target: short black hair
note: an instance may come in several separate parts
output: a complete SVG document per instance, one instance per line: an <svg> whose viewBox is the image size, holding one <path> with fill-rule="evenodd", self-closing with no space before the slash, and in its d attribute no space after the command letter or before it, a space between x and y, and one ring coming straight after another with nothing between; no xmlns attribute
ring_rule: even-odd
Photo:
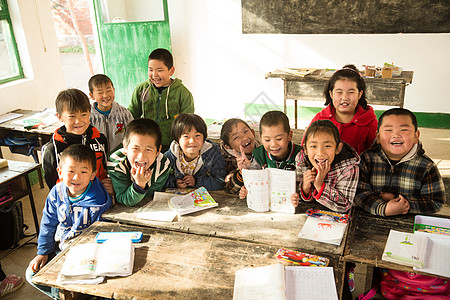
<svg viewBox="0 0 450 300"><path fill-rule="evenodd" d="M418 130L418 125L416 115L415 117L414 113L407 109L403 108L392 108L382 113L382 114L379 118L378 122L378 126L377 130L379 130L383 121L383 119L387 116L394 115L398 116L402 115L409 116L416 131Z"/></svg>
<svg viewBox="0 0 450 300"><path fill-rule="evenodd" d="M340 136L339 131L335 124L332 121L328 120L316 120L316 121L310 124L306 130L304 134L303 143L302 147L306 147L307 140L308 140L310 136L315 136L316 133L320 132L324 132L330 134L334 139L336 143L336 145L339 145L340 140Z"/></svg>
<svg viewBox="0 0 450 300"><path fill-rule="evenodd" d="M66 110L71 113L82 112L87 112L91 110L91 105L89 99L85 93L78 89L67 89L59 92L55 101L56 112L60 115Z"/></svg>
<svg viewBox="0 0 450 300"><path fill-rule="evenodd" d="M172 124L171 131L172 137L175 141L179 141L182 135L191 130L193 126L197 131L203 135L203 141L205 141L207 137L207 126L203 119L199 116L195 114L191 113L182 113L177 116Z"/></svg>
<svg viewBox="0 0 450 300"><path fill-rule="evenodd" d="M153 59L156 60L162 61L168 69L171 69L173 66L173 57L171 53L166 49L162 48L158 48L158 49L153 50L149 56L148 61L153 60Z"/></svg>
<svg viewBox="0 0 450 300"><path fill-rule="evenodd" d="M222 126L221 131L221 138L225 145L230 146L231 146L229 141L231 130L232 132L233 127L239 123L241 123L248 127L251 130L250 126L244 121L242 119L236 118L230 118L232 119L228 119Z"/></svg>
<svg viewBox="0 0 450 300"><path fill-rule="evenodd" d="M123 140L123 145L125 146L129 144L131 135L146 135L154 137L157 149L159 151L162 141L162 135L161 130L158 124L154 120L145 118L139 118L133 120L127 124Z"/></svg>
<svg viewBox="0 0 450 300"><path fill-rule="evenodd" d="M289 120L285 113L284 113L280 111L270 111L265 113L262 117L260 121L259 130L260 135L262 135L262 127L265 126L269 127L274 126L281 124L283 125L283 128L285 132L289 134L291 131Z"/></svg>
<svg viewBox="0 0 450 300"><path fill-rule="evenodd" d="M367 110L366 89L366 85L363 79L355 65L351 64L347 64L341 69L336 71L330 78L326 84L324 88L324 92L323 93L326 99L324 106L331 104L332 107L333 105L332 99L329 92L334 90L336 81L345 79L353 81L357 84L358 91L363 91L362 95L359 100L358 103L363 109Z"/></svg>
<svg viewBox="0 0 450 300"><path fill-rule="evenodd" d="M85 162L89 164L92 168L92 171L95 171L97 169L96 158L94 151L87 146L82 144L73 144L66 148L62 153L60 159L60 165L63 165L64 160L67 158L71 158L76 162Z"/></svg>
<svg viewBox="0 0 450 300"><path fill-rule="evenodd" d="M112 84L110 85L114 88L113 82L111 80L107 75L101 74L95 74L97 75L93 75L89 80L88 85L90 93L93 93L94 88L103 85Z"/></svg>

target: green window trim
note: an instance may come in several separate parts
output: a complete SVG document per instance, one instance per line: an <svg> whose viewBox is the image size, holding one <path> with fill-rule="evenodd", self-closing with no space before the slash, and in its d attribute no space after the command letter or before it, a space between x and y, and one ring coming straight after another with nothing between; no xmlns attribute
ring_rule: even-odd
<svg viewBox="0 0 450 300"><path fill-rule="evenodd" d="M24 78L23 68L22 67L19 54L17 45L8 8L6 0L0 0L0 21L6 21L7 25L7 31L4 32L5 38L8 37L5 42L8 44L8 48L12 49L9 56L10 64L16 71L12 76L0 79L0 84L1 84Z"/></svg>

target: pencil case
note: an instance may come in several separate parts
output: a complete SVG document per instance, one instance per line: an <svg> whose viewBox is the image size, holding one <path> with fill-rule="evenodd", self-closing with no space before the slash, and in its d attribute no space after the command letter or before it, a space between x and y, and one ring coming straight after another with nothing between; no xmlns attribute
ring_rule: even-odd
<svg viewBox="0 0 450 300"><path fill-rule="evenodd" d="M102 243L107 240L113 238L130 238L133 243L136 243L141 242L143 236L143 232L134 231L132 232L100 232L97 234L95 239L96 243Z"/></svg>
<svg viewBox="0 0 450 300"><path fill-rule="evenodd" d="M301 252L292 250L289 250L284 248L280 248L276 254L276 259L286 261L292 264L301 266L322 267L326 267L329 263L329 259L324 257L319 256Z"/></svg>
<svg viewBox="0 0 450 300"><path fill-rule="evenodd" d="M327 211L316 209L308 209L305 214L309 217L317 218L321 220L333 221L336 222L341 223L348 224L351 218L348 214L343 214Z"/></svg>

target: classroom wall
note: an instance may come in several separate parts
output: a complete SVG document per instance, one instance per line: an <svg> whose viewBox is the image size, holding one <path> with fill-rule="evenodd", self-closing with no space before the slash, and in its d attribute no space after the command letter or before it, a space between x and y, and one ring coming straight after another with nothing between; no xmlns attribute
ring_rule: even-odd
<svg viewBox="0 0 450 300"><path fill-rule="evenodd" d="M53 22L50 7L50 1L46 0L8 0L7 2L13 22L13 26L22 62L25 75L25 79L23 79L0 85L0 96L1 102L0 109L0 113L4 113L19 108L41 110L46 107L53 107L56 96L59 91L64 88L64 81Z"/></svg>
<svg viewBox="0 0 450 300"><path fill-rule="evenodd" d="M353 63L360 67L362 64L381 65L385 62L393 62L407 70L414 70L413 84L406 88L405 107L417 112L439 112L450 113L450 86L449 82L450 58L448 54L450 47L450 34L402 34L320 35L242 34L241 15L241 1L234 0L209 1L205 0L170 0L169 5L169 14L172 38L172 45L175 61L175 75L181 79L194 95L196 111L205 117L221 119L233 116L245 116L245 103L274 103L283 106L283 85L281 79L265 79L264 75L278 67L301 67L338 68L348 63ZM323 102L304 103L309 106L323 106Z"/></svg>

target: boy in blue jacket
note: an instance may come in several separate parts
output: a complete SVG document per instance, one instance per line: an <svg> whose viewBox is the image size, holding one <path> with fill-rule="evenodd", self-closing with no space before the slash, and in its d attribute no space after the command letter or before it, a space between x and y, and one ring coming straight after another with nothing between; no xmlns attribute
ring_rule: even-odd
<svg viewBox="0 0 450 300"><path fill-rule="evenodd" d="M94 222L100 220L102 213L112 206L112 199L100 181L96 176L96 157L94 152L87 146L79 144L74 144L65 149L61 155L58 173L62 181L56 184L51 190L48 196L43 210L43 214L38 238L37 255L30 263L26 273L27 281L52 298L56 290L50 288L33 284L31 280L35 273L39 271L55 253L66 248L73 238L79 235Z"/></svg>

